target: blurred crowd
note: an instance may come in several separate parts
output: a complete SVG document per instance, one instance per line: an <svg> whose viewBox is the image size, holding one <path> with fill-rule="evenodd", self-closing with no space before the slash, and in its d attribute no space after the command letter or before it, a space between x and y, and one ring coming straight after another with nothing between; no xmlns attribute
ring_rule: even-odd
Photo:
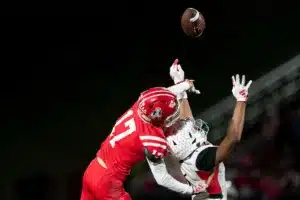
<svg viewBox="0 0 300 200"><path fill-rule="evenodd" d="M226 163L226 177L229 182L228 199L251 200L249 199L257 200L264 199L268 200L291 199L300 199L300 163L298 159L300 156L300 103L296 101L283 104L271 106L253 125L248 124L245 128L242 142L234 151ZM15 185L14 192L14 200L21 200L34 199L45 200L56 199L52 193L59 192L51 189L56 183L46 174L41 173L29 178L18 180ZM131 193L134 199L184 199L190 199L182 197L156 185L151 174L146 167L147 174L142 166L133 176L130 182L135 184L128 184L127 188ZM70 176L64 188L66 194L64 199L69 200L78 200L81 187L81 172L79 171Z"/></svg>
<svg viewBox="0 0 300 200"><path fill-rule="evenodd" d="M234 151L232 158L227 161L227 179L232 180L232 186L229 191L233 199L266 199L270 200L285 199L300 199L300 163L298 159L300 155L300 104L297 101L286 103L277 106L272 106L253 126L246 128L243 138L243 143Z"/></svg>

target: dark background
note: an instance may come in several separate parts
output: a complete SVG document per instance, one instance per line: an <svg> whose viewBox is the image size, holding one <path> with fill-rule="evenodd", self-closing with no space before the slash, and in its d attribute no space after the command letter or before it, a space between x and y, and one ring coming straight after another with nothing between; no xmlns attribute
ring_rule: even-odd
<svg viewBox="0 0 300 200"><path fill-rule="evenodd" d="M196 80L196 85L202 92L201 97L190 97L194 112L198 113L231 93L231 74L242 73L254 80L296 55L300 50L299 27L299 16L297 6L288 1L281 2L264 0L247 2L239 1L193 1L161 5L154 2L141 3L137 2L107 2L102 5L67 5L66 9L59 6L46 5L34 12L29 11L13 12L1 22L1 112L2 120L0 146L3 153L1 165L2 171L0 187L4 195L2 199L22 199L11 194L22 196L37 194L43 199L37 191L44 191L36 187L47 188L47 199L79 199L81 175L89 162L94 156L102 140L108 133L117 117L123 113L137 98L140 92L152 86L167 86L172 84L168 74L170 64L178 57L188 77ZM180 17L186 7L194 7L204 14L208 26L199 40L192 40L184 35L180 27Z"/></svg>

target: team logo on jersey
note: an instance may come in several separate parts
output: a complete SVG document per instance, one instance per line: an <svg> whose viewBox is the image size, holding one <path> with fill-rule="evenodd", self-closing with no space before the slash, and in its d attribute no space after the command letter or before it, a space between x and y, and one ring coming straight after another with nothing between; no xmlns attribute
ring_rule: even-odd
<svg viewBox="0 0 300 200"><path fill-rule="evenodd" d="M154 119L158 119L162 117L162 112L161 108L155 108L155 109L151 114L151 118Z"/></svg>

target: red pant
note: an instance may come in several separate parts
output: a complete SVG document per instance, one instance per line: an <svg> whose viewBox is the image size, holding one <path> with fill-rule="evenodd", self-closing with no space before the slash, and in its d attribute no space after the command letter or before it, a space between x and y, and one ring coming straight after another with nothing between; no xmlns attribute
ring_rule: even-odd
<svg viewBox="0 0 300 200"><path fill-rule="evenodd" d="M131 200L131 198L129 194L124 190L122 181L115 178L114 174L111 170L103 168L97 161L95 158L90 164L84 173L83 180L81 198L80 200Z"/></svg>

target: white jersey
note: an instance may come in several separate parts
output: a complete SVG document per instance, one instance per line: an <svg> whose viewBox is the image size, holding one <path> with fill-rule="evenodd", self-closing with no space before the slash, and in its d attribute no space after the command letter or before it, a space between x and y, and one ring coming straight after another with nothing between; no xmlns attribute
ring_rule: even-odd
<svg viewBox="0 0 300 200"><path fill-rule="evenodd" d="M178 120L174 125L167 130L167 140L169 148L170 153L179 160L181 160L180 168L182 173L191 185L197 186L196 185L205 183L207 180L201 179L198 173L200 173L196 166L196 160L198 155L206 148L214 146L207 141L206 134L203 134L201 127L198 122L193 119ZM220 163L218 172L217 177L217 181L221 188L221 193L223 193L223 200L227 200L227 192L225 186L225 167L223 163ZM192 196L192 200L195 198ZM211 189L210 187L206 189Z"/></svg>
<svg viewBox="0 0 300 200"><path fill-rule="evenodd" d="M191 118L183 120L179 120L172 126L167 130L167 140L169 148L169 150L173 156L174 156L179 160L183 160L185 159L193 153L197 148L201 146L206 142L206 138L202 137L200 133L199 134L199 129L200 128L195 125L195 120Z"/></svg>

